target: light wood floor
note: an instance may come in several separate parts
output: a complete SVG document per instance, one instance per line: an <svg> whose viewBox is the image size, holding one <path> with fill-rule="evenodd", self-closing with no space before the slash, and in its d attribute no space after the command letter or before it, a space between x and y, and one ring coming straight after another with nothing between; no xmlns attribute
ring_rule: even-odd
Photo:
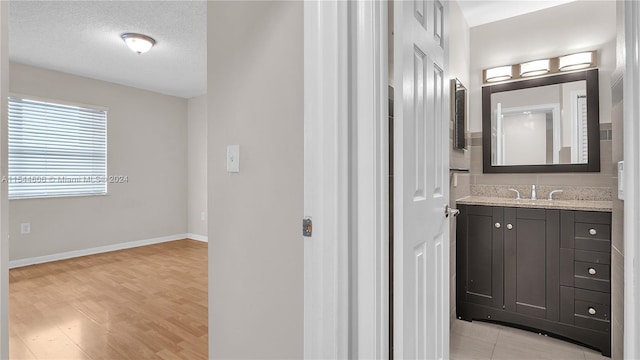
<svg viewBox="0 0 640 360"><path fill-rule="evenodd" d="M10 270L10 359L185 359L194 360L207 358L208 337L207 286L207 244L191 240L171 242Z"/></svg>

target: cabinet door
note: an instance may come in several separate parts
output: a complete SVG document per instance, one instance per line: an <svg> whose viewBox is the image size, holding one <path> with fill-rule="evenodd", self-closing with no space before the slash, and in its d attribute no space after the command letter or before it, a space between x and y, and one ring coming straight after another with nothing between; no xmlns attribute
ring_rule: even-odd
<svg viewBox="0 0 640 360"><path fill-rule="evenodd" d="M499 308L503 308L503 246L502 217L503 211L502 207L479 206L460 206L461 213L457 223L457 288L458 300Z"/></svg>
<svg viewBox="0 0 640 360"><path fill-rule="evenodd" d="M559 211L553 210L518 208L504 208L505 233L504 237L505 245L505 302L506 310L526 315L557 321L559 316Z"/></svg>

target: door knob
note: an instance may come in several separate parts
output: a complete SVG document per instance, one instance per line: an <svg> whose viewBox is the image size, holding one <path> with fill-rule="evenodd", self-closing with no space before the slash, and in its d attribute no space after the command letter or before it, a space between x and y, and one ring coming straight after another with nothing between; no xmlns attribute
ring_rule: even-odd
<svg viewBox="0 0 640 360"><path fill-rule="evenodd" d="M497 223L494 224L496 225L494 225L496 229L498 229L502 226L501 225L498 221Z"/></svg>
<svg viewBox="0 0 640 360"><path fill-rule="evenodd" d="M459 209L451 208L448 204L446 205L445 206L445 217L447 217L448 218L451 214L451 216L456 217L460 212L460 210Z"/></svg>
<svg viewBox="0 0 640 360"><path fill-rule="evenodd" d="M596 229L592 228L590 229L589 230L589 234L592 235L596 235L597 233Z"/></svg>
<svg viewBox="0 0 640 360"><path fill-rule="evenodd" d="M511 224L507 224L507 226L506 226L508 230L509 230L513 229L513 225Z"/></svg>
<svg viewBox="0 0 640 360"><path fill-rule="evenodd" d="M596 313L596 309L592 307L589 307L588 309L588 313L591 315L595 315Z"/></svg>
<svg viewBox="0 0 640 360"><path fill-rule="evenodd" d="M589 269L588 267L588 273L591 275L595 275L597 272L595 268L590 267Z"/></svg>

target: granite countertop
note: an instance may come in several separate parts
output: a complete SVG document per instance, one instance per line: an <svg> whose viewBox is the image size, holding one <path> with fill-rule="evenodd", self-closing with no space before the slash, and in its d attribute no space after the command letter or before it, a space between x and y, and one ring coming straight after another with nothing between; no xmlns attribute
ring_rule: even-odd
<svg viewBox="0 0 640 360"><path fill-rule="evenodd" d="M516 207L538 208L549 209L579 210L584 211L593 211L612 212L612 201L573 200L548 200L544 199L536 200L524 199L518 200L511 198L490 197L482 196L468 196L457 200L457 204L495 206Z"/></svg>

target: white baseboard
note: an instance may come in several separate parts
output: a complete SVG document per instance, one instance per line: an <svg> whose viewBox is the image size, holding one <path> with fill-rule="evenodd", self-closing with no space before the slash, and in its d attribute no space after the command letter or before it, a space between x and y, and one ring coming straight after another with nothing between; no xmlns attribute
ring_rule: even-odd
<svg viewBox="0 0 640 360"><path fill-rule="evenodd" d="M179 234L168 236L129 242L103 246L86 249L29 258L17 260L9 261L9 269L55 261L102 253L126 249L143 246L184 239L189 238L193 239L193 234ZM205 240L194 239L194 240L205 241Z"/></svg>
<svg viewBox="0 0 640 360"><path fill-rule="evenodd" d="M195 234L192 233L189 233L185 234L185 236L186 238L198 241L204 242L208 242L208 236Z"/></svg>

